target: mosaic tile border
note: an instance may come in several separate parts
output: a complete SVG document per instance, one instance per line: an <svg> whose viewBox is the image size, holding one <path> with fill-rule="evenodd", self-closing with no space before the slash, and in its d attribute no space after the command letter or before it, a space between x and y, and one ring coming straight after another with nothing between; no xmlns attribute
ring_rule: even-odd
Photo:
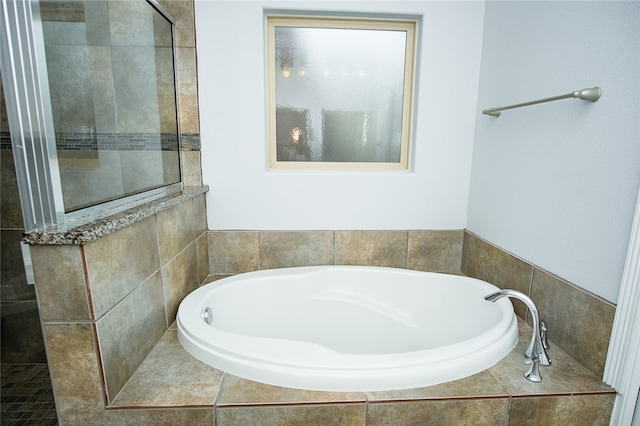
<svg viewBox="0 0 640 426"><path fill-rule="evenodd" d="M200 151L200 134L179 134L179 135L163 133L88 133L73 132L69 133L56 133L56 145L59 151L93 151L97 150L106 151L177 151L180 147L180 151ZM0 150L12 150L10 132L0 132Z"/></svg>

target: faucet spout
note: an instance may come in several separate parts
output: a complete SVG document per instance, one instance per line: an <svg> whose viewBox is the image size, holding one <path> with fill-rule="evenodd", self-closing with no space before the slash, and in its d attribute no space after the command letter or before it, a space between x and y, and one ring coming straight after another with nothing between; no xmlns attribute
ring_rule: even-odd
<svg viewBox="0 0 640 426"><path fill-rule="evenodd" d="M523 293L515 290L508 289L504 289L485 296L485 300L492 302L494 302L504 297L515 298L525 303L532 315L533 329L533 333L532 338L525 352L526 358L537 358L541 366L548 366L552 364L546 352L542 341L540 327L540 321L538 311L536 306L532 299Z"/></svg>

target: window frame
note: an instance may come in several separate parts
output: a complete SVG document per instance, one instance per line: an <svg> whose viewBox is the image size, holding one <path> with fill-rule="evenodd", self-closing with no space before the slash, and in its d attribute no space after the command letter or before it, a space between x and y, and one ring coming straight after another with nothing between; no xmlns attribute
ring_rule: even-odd
<svg viewBox="0 0 640 426"><path fill-rule="evenodd" d="M334 171L410 171L413 128L414 102L419 20L410 18L371 18L324 16L288 15L265 13L266 37L267 119L267 138L268 170L313 171L323 170ZM276 141L276 77L277 71L275 37L275 27L284 27L301 28L353 29L374 30L393 30L406 32L401 129L400 162L359 162L301 161L278 161Z"/></svg>

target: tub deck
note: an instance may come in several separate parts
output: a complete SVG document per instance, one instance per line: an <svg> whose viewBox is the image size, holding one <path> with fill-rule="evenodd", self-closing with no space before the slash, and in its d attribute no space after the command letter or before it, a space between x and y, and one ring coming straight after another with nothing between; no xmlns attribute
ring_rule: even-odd
<svg viewBox="0 0 640 426"><path fill-rule="evenodd" d="M543 382L539 384L529 382L521 375L526 369L523 352L531 337L531 327L519 319L520 339L516 348L499 363L487 370L461 380L428 387L395 391L371 392L331 392L290 389L253 382L222 372L195 359L184 350L178 341L175 323L165 334L114 401L108 410L160 413L170 409L172 416L178 416L183 424L210 425L282 424L295 418L294 424L384 425L403 424L453 424L466 421L475 424L575 424L608 425L616 393L592 373L553 344L549 352L553 365L548 368L541 367Z"/></svg>

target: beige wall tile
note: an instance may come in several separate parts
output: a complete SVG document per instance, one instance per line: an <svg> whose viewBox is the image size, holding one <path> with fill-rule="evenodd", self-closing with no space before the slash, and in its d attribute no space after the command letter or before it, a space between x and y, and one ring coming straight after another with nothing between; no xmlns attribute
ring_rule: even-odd
<svg viewBox="0 0 640 426"><path fill-rule="evenodd" d="M159 2L161 5L174 21L175 25L175 47L195 47L195 33L194 10L193 0L160 0Z"/></svg>
<svg viewBox="0 0 640 426"><path fill-rule="evenodd" d="M162 277L164 285L164 293L167 324L171 324L175 319L180 302L191 292L197 288L201 282L198 276L197 254L195 241L162 268Z"/></svg>
<svg viewBox="0 0 640 426"><path fill-rule="evenodd" d="M334 243L332 231L261 231L259 235L259 269L268 269L301 266L331 265L333 261L333 251Z"/></svg>
<svg viewBox="0 0 640 426"><path fill-rule="evenodd" d="M168 330L155 347L143 364L135 373L125 388L118 396L113 405L120 406L145 406L149 407L168 406L182 407L187 406L210 406L212 413L214 401L222 380L223 372L197 360L184 350L177 337L177 330Z"/></svg>
<svg viewBox="0 0 640 426"><path fill-rule="evenodd" d="M163 288L160 273L156 273L148 280L134 291L100 320L96 324L105 379L108 396L112 400L119 392L165 332L167 328L164 306Z"/></svg>
<svg viewBox="0 0 640 426"><path fill-rule="evenodd" d="M233 426L258 425L263 426L290 425L345 426L365 426L365 403L357 404L305 405L280 406L230 407L216 408L216 425Z"/></svg>
<svg viewBox="0 0 640 426"><path fill-rule="evenodd" d="M210 274L233 274L258 270L258 231L209 231L208 238L210 269Z"/></svg>
<svg viewBox="0 0 640 426"><path fill-rule="evenodd" d="M546 272L536 269L534 273L531 297L535 302L540 313L540 317L546 321L549 330L548 336L565 351L572 356L599 377L602 377L615 313L615 306Z"/></svg>
<svg viewBox="0 0 640 426"><path fill-rule="evenodd" d="M405 268L407 264L407 243L408 235L407 231L335 231L335 254L334 263L337 265L351 265L380 266Z"/></svg>
<svg viewBox="0 0 640 426"><path fill-rule="evenodd" d="M181 157L181 171L183 184L187 186L197 186L202 184L201 167L201 155L200 151L181 151L180 155Z"/></svg>
<svg viewBox="0 0 640 426"><path fill-rule="evenodd" d="M518 426L539 425L575 425L604 426L609 425L615 394L608 394L604 395L586 395L539 397L512 398L508 425Z"/></svg>
<svg viewBox="0 0 640 426"><path fill-rule="evenodd" d="M495 285L502 289L512 289L530 295L533 266L466 231L464 237L462 263L462 271L465 275L483 280ZM527 312L526 306L518 301L512 302L517 315L522 318L526 318Z"/></svg>
<svg viewBox="0 0 640 426"><path fill-rule="evenodd" d="M182 250L196 239L196 228L195 219L192 202L183 202L169 209L161 211L156 215L157 219L158 237L161 264L165 265Z"/></svg>
<svg viewBox="0 0 640 426"><path fill-rule="evenodd" d="M410 425L418 425L423 426L436 425L440 426L457 425L492 426L505 424L507 417L509 398L496 398L494 399L476 399L441 401L434 400L430 401L422 401L387 403L370 403L367 408L367 426Z"/></svg>
<svg viewBox="0 0 640 426"><path fill-rule="evenodd" d="M545 367L540 367L540 373L543 381L539 383L532 383L525 378L523 373L527 370L528 366L523 363L525 357L524 353L532 337L532 328L522 320L518 321L519 340L515 349L511 352L497 364L489 368L491 375L497 379L508 393L512 396L541 395L560 395L564 394L596 392L602 393L613 392L610 387L603 384L600 378L596 376L584 366L568 355L551 340L551 347L547 352L551 361L551 366Z"/></svg>
<svg viewBox="0 0 640 426"><path fill-rule="evenodd" d="M82 259L81 247L76 245L37 245L31 247L32 259L40 308L40 314L43 321L70 320L87 320L91 319L84 270Z"/></svg>
<svg viewBox="0 0 640 426"><path fill-rule="evenodd" d="M214 412L212 408L208 408L192 407L193 408L171 409L137 409L109 410L94 423L97 426L140 426L144 425L165 426L214 426Z"/></svg>
<svg viewBox="0 0 640 426"><path fill-rule="evenodd" d="M194 222L195 230L195 234L198 238L203 233L207 231L208 227L207 223L206 200L206 194L202 194L192 200L193 206Z"/></svg>
<svg viewBox="0 0 640 426"><path fill-rule="evenodd" d="M176 61L176 65L179 125L180 133L185 134L195 134L199 133L199 115L198 104L197 81L197 74L196 53L195 48L179 47L175 49Z"/></svg>
<svg viewBox="0 0 640 426"><path fill-rule="evenodd" d="M91 294L96 319L99 318L160 268L155 218L150 217L91 242L84 246Z"/></svg>
<svg viewBox="0 0 640 426"><path fill-rule="evenodd" d="M199 284L203 284L209 275L209 264L208 237L206 232L201 234L199 238L196 241L197 258L198 274L198 280Z"/></svg>
<svg viewBox="0 0 640 426"><path fill-rule="evenodd" d="M55 391L56 407L61 424L76 425L84 425L97 424L96 419L104 410L104 396L102 390L96 346L91 323L71 323L65 324L57 323L43 325L47 343L49 368Z"/></svg>
<svg viewBox="0 0 640 426"><path fill-rule="evenodd" d="M460 230L417 230L408 232L407 263L407 268L415 270L437 272L456 273L460 273L461 269L463 239L464 231Z"/></svg>
<svg viewBox="0 0 640 426"><path fill-rule="evenodd" d="M335 392L303 390L270 385L238 377L230 374L226 374L217 401L217 406L253 404L291 404L312 403L316 404L320 403L359 402L365 402L366 398L365 394L361 392Z"/></svg>
<svg viewBox="0 0 640 426"><path fill-rule="evenodd" d="M495 396L509 397L508 393L501 385L487 370L465 378L432 386L410 389L385 391L367 392L367 401L371 402L378 401L401 400L433 399L470 397L491 396Z"/></svg>

